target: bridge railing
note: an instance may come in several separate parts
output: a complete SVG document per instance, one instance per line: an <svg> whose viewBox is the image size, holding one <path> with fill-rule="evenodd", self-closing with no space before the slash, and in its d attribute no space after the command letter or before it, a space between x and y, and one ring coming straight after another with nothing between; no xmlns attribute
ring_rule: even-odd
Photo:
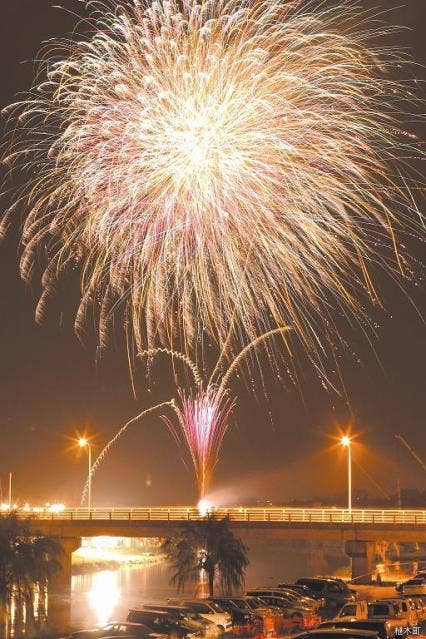
<svg viewBox="0 0 426 639"><path fill-rule="evenodd" d="M357 509L323 508L292 508L271 507L267 508L214 508L209 513L219 518L228 517L231 521L242 522L278 522L290 524L294 523L319 524L345 524L349 523L366 524L422 524L426 526L426 510L370 509ZM18 517L40 520L82 520L147 521L194 521L203 519L206 515L194 507L138 507L134 508L82 508L66 509L59 512L42 511L38 512L16 511Z"/></svg>

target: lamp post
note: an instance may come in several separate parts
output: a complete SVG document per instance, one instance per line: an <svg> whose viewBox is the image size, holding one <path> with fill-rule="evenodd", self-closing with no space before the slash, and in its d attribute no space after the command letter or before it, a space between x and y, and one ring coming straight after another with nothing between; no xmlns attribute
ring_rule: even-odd
<svg viewBox="0 0 426 639"><path fill-rule="evenodd" d="M348 510L350 514L352 507L352 470L351 447L351 438L346 435L341 437L340 443L343 447L347 448L348 458L347 456L348 462Z"/></svg>
<svg viewBox="0 0 426 639"><path fill-rule="evenodd" d="M9 514L11 513L12 509L12 472L9 472L9 477L8 496L8 508Z"/></svg>
<svg viewBox="0 0 426 639"><path fill-rule="evenodd" d="M91 475L92 463L92 451L91 446L89 442L86 438L82 437L78 440L78 444L80 448L87 448L88 452L88 503L89 515L91 510L92 504L92 492L91 487L92 479Z"/></svg>

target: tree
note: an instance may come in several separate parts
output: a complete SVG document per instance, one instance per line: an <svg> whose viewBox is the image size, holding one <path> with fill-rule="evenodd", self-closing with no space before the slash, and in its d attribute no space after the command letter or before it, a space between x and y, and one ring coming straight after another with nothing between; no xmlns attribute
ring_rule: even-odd
<svg viewBox="0 0 426 639"><path fill-rule="evenodd" d="M59 560L62 550L57 539L45 536L31 530L29 522L17 518L13 513L9 515L0 516L0 607L6 612L0 616L6 617L6 613L13 599L19 609L24 604L30 620L34 620L34 611L33 602L35 592L42 593L46 590L49 580L62 568Z"/></svg>
<svg viewBox="0 0 426 639"><path fill-rule="evenodd" d="M206 572L209 586L209 594L213 597L215 578L218 578L222 591L228 594L242 586L245 579L245 570L249 563L247 555L247 548L239 538L234 535L229 526L229 519L220 520L210 516L203 520L185 523L175 536L166 539L162 545L162 549L175 571L170 583L176 584L178 591L183 591L188 581L198 581L201 569Z"/></svg>

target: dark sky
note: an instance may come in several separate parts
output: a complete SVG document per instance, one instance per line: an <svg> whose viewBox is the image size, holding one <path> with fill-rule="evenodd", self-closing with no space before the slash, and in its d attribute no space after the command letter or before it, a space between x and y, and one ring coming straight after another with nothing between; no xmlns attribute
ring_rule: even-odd
<svg viewBox="0 0 426 639"><path fill-rule="evenodd" d="M398 476L403 486L416 486L426 489L426 476L394 438L394 434L402 431L426 460L425 413L425 328L409 297L425 312L424 287L420 282L404 282L405 293L395 284L379 275L379 284L388 312L375 314L378 325L374 346L383 368L378 363L371 348L358 333L348 335L349 353L341 362L352 413L336 396L324 391L307 366L302 371L303 396L291 385L283 386L266 365L264 377L270 399L267 403L259 392L257 400L250 385L236 384L233 389L238 395L238 407L224 446L213 487L218 499L236 502L258 497L282 502L289 499L338 493L345 489L345 458L329 437L336 433L339 425L350 418L359 436L354 452L355 460L388 492L394 492ZM149 392L141 369L135 377L140 393L138 402L132 397L126 360L117 344L95 365L95 346L89 339L84 348L74 336L65 290L43 326L36 326L33 318L38 286L26 287L19 279L17 267L19 251L16 232L0 245L1 288L0 295L0 474L5 489L7 471L13 470L16 496L36 502L50 500L76 504L86 469L86 457L70 449L68 437L78 430L95 434L94 446L102 446L121 424L154 400L169 399L174 387L165 363L158 365L152 373L152 383ZM153 418L133 428L117 448L94 481L94 500L99 504L192 503L196 497L192 476L182 463L182 454L160 420ZM2 108L30 84L36 54L43 40L69 33L76 21L70 14L55 8L50 0L3 0L0 15L0 103ZM422 0L373 0L377 6L396 7L387 20L409 28L395 38L395 44L406 47L419 63L425 64L426 1ZM356 464L354 485L377 495L377 489ZM74 0L61 0L69 11L82 7ZM409 248L419 258L422 249L414 240ZM253 383L260 388L257 374Z"/></svg>

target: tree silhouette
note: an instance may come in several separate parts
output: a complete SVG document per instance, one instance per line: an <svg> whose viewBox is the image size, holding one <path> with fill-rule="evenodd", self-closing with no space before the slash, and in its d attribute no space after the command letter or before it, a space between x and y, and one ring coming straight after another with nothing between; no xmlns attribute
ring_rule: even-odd
<svg viewBox="0 0 426 639"><path fill-rule="evenodd" d="M175 572L170 582L176 584L178 591L183 591L188 581L198 581L200 577L200 571L204 570L207 574L210 596L213 596L215 579L219 580L221 590L226 593L230 593L243 585L245 578L245 570L249 563L247 555L247 548L239 538L234 535L230 528L228 519L218 519L210 516L200 521L186 522L180 530L173 536L166 539L162 545L162 549Z"/></svg>
<svg viewBox="0 0 426 639"><path fill-rule="evenodd" d="M4 611L0 615L5 621L13 599L18 610L25 605L26 614L30 621L34 622L34 596L37 591L40 599L46 591L49 580L62 568L59 559L62 552L61 546L55 538L44 536L32 530L28 521L19 519L13 514L0 516L0 607Z"/></svg>

